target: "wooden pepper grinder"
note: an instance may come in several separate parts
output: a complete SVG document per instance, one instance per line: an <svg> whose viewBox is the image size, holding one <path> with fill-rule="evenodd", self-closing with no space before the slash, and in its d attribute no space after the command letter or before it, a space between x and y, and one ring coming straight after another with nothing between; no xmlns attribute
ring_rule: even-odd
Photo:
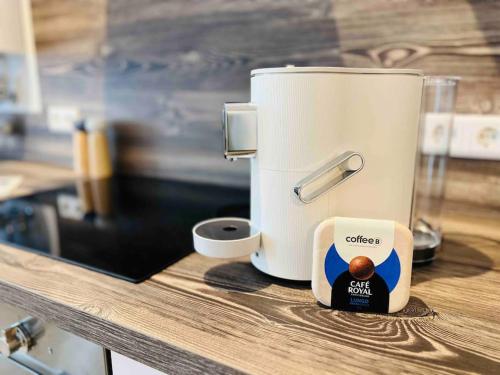
<svg viewBox="0 0 500 375"><path fill-rule="evenodd" d="M88 139L87 132L85 126L85 122L82 120L76 123L74 128L73 135L73 165L74 171L78 177L87 178L89 177L89 170L88 147Z"/></svg>
<svg viewBox="0 0 500 375"><path fill-rule="evenodd" d="M112 176L112 166L108 141L107 132L107 125L104 121L96 120L90 120L86 122L88 153L89 167L89 177L92 179L98 179L107 178Z"/></svg>

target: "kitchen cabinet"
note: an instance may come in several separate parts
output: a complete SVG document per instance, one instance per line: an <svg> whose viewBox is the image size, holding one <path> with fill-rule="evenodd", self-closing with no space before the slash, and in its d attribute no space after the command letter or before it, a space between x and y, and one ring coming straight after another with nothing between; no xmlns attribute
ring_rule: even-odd
<svg viewBox="0 0 500 375"><path fill-rule="evenodd" d="M120 354L111 351L111 358L113 373L113 375L166 375L166 373L157 370L140 363Z"/></svg>
<svg viewBox="0 0 500 375"><path fill-rule="evenodd" d="M106 358L105 349L82 338L64 331L49 323L45 323L33 317L19 309L5 304L0 304L0 347L3 351L0 355L0 374L19 375L37 374L44 375L61 375L65 374L78 375L106 375L111 374ZM115 352L111 352L112 375L164 375L166 374ZM8 338L8 328L27 321L36 322L38 328L34 331L28 328L28 335L32 331L31 345L27 348L22 345L18 348ZM11 355L7 358L7 345L13 349Z"/></svg>
<svg viewBox="0 0 500 375"><path fill-rule="evenodd" d="M0 304L0 374L19 375L31 374L48 375L61 375L65 374L78 375L109 375L108 367L104 348L73 334L67 332L57 327L52 323L48 323L31 316L20 309L4 304Z"/></svg>

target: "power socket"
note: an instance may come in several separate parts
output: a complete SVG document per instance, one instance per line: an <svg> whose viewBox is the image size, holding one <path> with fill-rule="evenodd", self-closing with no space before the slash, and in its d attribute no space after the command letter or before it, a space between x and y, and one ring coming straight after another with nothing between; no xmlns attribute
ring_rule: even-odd
<svg viewBox="0 0 500 375"><path fill-rule="evenodd" d="M458 158L479 159L500 160L500 116L496 115L454 115L453 133L450 146L450 156Z"/></svg>
<svg viewBox="0 0 500 375"><path fill-rule="evenodd" d="M70 133L73 131L74 125L81 117L80 111L78 107L64 106L49 106L47 110L47 114L48 126L49 130L53 132L64 133Z"/></svg>
<svg viewBox="0 0 500 375"><path fill-rule="evenodd" d="M422 142L422 153L429 155L447 155L450 141L450 134L452 133L453 113L426 113L423 121Z"/></svg>
<svg viewBox="0 0 500 375"><path fill-rule="evenodd" d="M84 216L84 214L81 207L80 200L75 196L67 194L57 194L57 208L59 213L62 218L66 219L81 220Z"/></svg>

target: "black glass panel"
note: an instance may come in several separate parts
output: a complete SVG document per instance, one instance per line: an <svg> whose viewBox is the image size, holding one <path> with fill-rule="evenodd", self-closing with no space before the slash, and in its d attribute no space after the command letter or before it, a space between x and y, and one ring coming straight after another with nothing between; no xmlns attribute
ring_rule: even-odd
<svg viewBox="0 0 500 375"><path fill-rule="evenodd" d="M230 216L249 217L249 191L245 189L229 188L201 184L133 177L115 177L111 179L88 182L77 182L73 185L20 198L0 202L0 241L85 267L133 282L140 282L190 253L193 249L191 229L199 221L215 217Z"/></svg>

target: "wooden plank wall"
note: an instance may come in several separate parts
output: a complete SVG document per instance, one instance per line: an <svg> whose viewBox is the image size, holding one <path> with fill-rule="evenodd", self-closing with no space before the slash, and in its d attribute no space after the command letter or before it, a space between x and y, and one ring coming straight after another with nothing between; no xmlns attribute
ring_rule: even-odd
<svg viewBox="0 0 500 375"><path fill-rule="evenodd" d="M407 67L424 69L427 74L459 75L463 77L458 94L457 111L463 113L500 114L500 1L432 0L287 0L230 1L216 0L33 0L35 27L44 103L78 105L86 114L106 116L115 126L118 170L128 173L205 180L218 183L248 184L248 168L246 162L229 163L222 159L219 121L223 101L244 101L248 99L249 71L254 68L290 64L371 67ZM447 198L500 206L500 162L451 160L447 189ZM30 119L25 142L25 158L69 164L71 150L69 137L48 133L44 116Z"/></svg>
<svg viewBox="0 0 500 375"><path fill-rule="evenodd" d="M106 39L107 0L31 0L42 96L45 111L49 105L74 106L79 107L85 115L103 116L105 112L104 83L105 62L101 55ZM24 138L24 158L30 160L44 161L68 166L71 165L71 136L51 133L47 129L46 113L28 118Z"/></svg>

